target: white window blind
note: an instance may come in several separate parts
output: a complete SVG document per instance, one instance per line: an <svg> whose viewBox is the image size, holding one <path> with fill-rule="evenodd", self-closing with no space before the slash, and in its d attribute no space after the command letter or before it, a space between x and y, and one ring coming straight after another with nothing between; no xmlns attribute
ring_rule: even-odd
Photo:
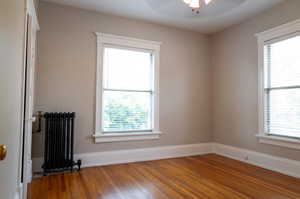
<svg viewBox="0 0 300 199"><path fill-rule="evenodd" d="M109 46L104 48L103 65L104 66L103 73L103 90L102 99L103 103L102 114L102 130L104 133L137 132L147 132L153 130L153 96L154 88L153 56L151 51L147 51L140 49L129 49Z"/></svg>
<svg viewBox="0 0 300 199"><path fill-rule="evenodd" d="M264 124L264 128L267 134L290 137L300 138L300 37L299 34L295 36L279 39L265 43L264 50L264 84L265 100L264 115L265 120Z"/></svg>

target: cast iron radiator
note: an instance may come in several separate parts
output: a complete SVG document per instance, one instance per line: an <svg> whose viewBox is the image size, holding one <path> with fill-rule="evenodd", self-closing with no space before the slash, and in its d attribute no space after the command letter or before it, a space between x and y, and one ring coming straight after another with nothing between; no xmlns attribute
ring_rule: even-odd
<svg viewBox="0 0 300 199"><path fill-rule="evenodd" d="M68 170L73 171L74 166L77 165L79 171L81 164L81 160L79 160L75 163L73 158L74 128L75 113L44 113L45 125L45 136L44 151L44 163L42 167L45 175L48 173Z"/></svg>

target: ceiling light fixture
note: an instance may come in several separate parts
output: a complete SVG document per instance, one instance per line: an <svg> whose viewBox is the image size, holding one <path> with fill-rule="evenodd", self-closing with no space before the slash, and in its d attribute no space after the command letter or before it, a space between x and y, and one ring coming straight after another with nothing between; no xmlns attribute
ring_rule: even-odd
<svg viewBox="0 0 300 199"><path fill-rule="evenodd" d="M186 4L190 6L188 7L191 7L193 12L197 12L195 13L199 14L199 10L201 5L204 4L206 5L210 3L212 1L210 0L181 0Z"/></svg>

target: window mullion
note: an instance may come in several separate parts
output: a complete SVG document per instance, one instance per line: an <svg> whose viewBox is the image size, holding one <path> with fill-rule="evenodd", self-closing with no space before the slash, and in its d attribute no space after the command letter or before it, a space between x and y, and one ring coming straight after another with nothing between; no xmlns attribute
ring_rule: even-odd
<svg viewBox="0 0 300 199"><path fill-rule="evenodd" d="M153 132L153 129L142 129L140 130L123 130L109 131L104 131L103 129L103 132L107 134L110 133L140 133Z"/></svg>
<svg viewBox="0 0 300 199"><path fill-rule="evenodd" d="M300 85L296 85L294 86L290 86L276 87L265 88L266 91L276 90L280 90L295 89L300 89Z"/></svg>
<svg viewBox="0 0 300 199"><path fill-rule="evenodd" d="M138 90L124 89L113 89L103 88L103 91L109 91L124 92L140 92L149 93L153 93L153 91L151 90Z"/></svg>

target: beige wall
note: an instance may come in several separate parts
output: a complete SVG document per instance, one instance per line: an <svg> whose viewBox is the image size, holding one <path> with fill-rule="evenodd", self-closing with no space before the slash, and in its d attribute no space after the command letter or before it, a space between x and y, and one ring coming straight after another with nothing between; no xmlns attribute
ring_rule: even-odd
<svg viewBox="0 0 300 199"><path fill-rule="evenodd" d="M236 26L230 28L222 32L216 34L211 37L212 41L212 48L211 52L212 56L213 80L213 131L214 141L221 143L275 155L293 159L300 160L300 152L296 150L292 150L275 146L260 144L255 136L258 132L257 105L258 82L257 61L257 44L254 34L293 20L300 18L300 0L289 0L284 3L271 9L263 14Z"/></svg>
<svg viewBox="0 0 300 199"><path fill-rule="evenodd" d="M211 141L211 78L208 36L197 33L118 17L104 15L94 12L88 11L46 3L39 3L39 20L41 28L39 36L39 62L37 70L37 93L36 110L47 111L73 111L77 113L75 132L75 152L79 153L147 147L187 144ZM95 79L96 69L96 42L95 31L163 42L161 48L160 79L160 127L163 134L159 140L98 144L94 144L91 136L94 130ZM41 156L42 142L41 135L35 134L33 144L33 156Z"/></svg>
<svg viewBox="0 0 300 199"><path fill-rule="evenodd" d="M99 14L99 13L45 3L40 3L40 21L41 29L39 40L39 62L38 69L36 110L49 111L73 111L77 112L75 152L79 153L101 151L172 145L215 141L221 143L297 160L300 160L299 151L270 145L260 144L255 136L258 132L257 109L257 46L254 34L287 22L300 18L300 0L289 0L260 15L209 37L201 34L129 19ZM94 130L95 77L96 61L96 39L93 33L95 31L121 35L163 42L161 53L160 84L160 126L164 134L159 140L100 144L94 144L91 136ZM33 151L34 156L41 156L42 145L41 140L42 135L34 134Z"/></svg>

